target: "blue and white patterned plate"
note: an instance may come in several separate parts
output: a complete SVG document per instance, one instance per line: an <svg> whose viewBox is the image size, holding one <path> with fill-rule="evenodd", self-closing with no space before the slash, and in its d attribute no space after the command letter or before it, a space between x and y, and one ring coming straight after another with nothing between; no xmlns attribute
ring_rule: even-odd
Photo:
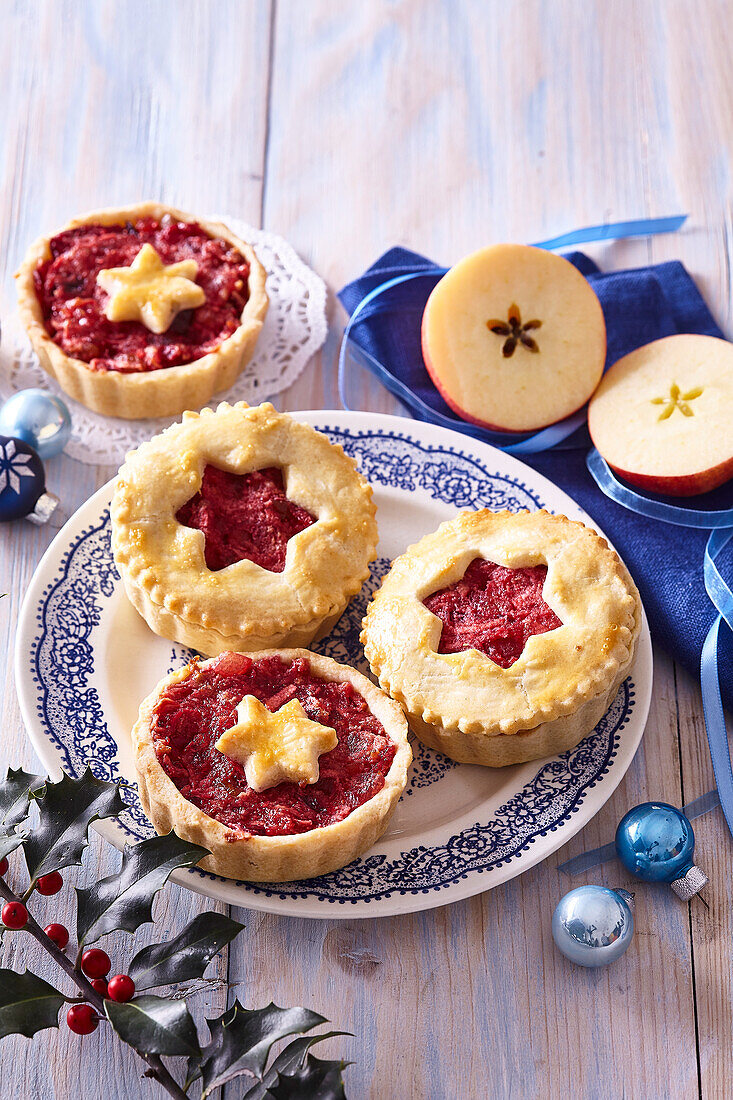
<svg viewBox="0 0 733 1100"><path fill-rule="evenodd" d="M651 645L645 625L635 669L595 731L573 750L548 760L496 770L456 764L417 743L407 787L386 835L363 859L321 879L271 886L228 881L197 869L175 873L176 881L211 897L246 907L314 917L375 916L424 909L473 895L520 874L562 845L598 811L622 778L639 743L649 708L652 673ZM129 737L139 702L165 673L185 662L191 652L152 634L127 601L110 553L109 484L87 501L50 545L29 587L19 622L16 677L24 718L35 748L47 769L77 774L89 763L97 776L135 781ZM366 670L358 635L360 622L369 596L393 557L459 509L483 507L516 509L546 507L586 521L587 517L563 492L519 462L490 447L447 430L396 417L338 412L297 413L355 456L374 489L381 540L371 579L318 649ZM101 822L99 830L116 845L152 834L132 786L125 795L129 806L118 823Z"/></svg>

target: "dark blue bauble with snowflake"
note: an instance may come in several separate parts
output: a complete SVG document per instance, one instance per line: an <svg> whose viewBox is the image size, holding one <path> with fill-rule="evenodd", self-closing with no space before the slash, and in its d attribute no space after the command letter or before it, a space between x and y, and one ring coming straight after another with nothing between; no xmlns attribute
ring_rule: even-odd
<svg viewBox="0 0 733 1100"><path fill-rule="evenodd" d="M45 475L42 462L36 450L29 444L18 438L0 435L0 523L27 517L38 523L45 523L58 502L54 495L45 493Z"/></svg>

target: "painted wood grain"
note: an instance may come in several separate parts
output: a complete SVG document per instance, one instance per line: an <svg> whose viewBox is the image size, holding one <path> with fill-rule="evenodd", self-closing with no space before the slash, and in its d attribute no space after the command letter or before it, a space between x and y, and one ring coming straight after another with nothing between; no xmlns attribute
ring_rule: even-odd
<svg viewBox="0 0 733 1100"><path fill-rule="evenodd" d="M63 223L76 212L151 197L204 212L227 209L256 224L260 218L264 164L270 21L270 3L201 5L190 0L115 4L53 2L6 5L0 10L0 65L6 89L0 135L4 175L0 198L0 255L3 308L13 303L12 274L31 239ZM140 1080L144 1064L102 1028L79 1043L62 1022L60 1032L43 1032L33 1040L6 1038L0 1051L0 1095L60 1100L82 1095L117 1100L152 1095L156 1089ZM10 664L19 605L31 574L54 531L17 524L0 532L0 590L11 594L0 602L0 637L7 659L0 666L3 732L2 764L38 765L19 716ZM156 902L157 932L148 925L134 936L110 936L108 950L118 971L137 949L209 908L227 912L226 907L170 885ZM69 515L115 472L108 467L92 468L61 457L48 464L48 481ZM4 938L3 966L17 959L43 974L46 962L32 940ZM106 875L116 867L120 857L95 835L88 863ZM195 999L200 1013L215 1015L227 1005L226 988L213 988ZM73 927L74 899L69 889L42 907ZM212 978L227 979L227 953L211 969Z"/></svg>
<svg viewBox="0 0 733 1100"><path fill-rule="evenodd" d="M149 195L201 211L228 211L287 236L335 291L388 247L401 243L447 263L489 240L539 240L575 226L634 216L690 211L690 227L673 237L618 243L588 250L604 268L678 257L688 265L724 327L731 333L731 31L724 0L677 0L639 5L630 0L488 0L313 1L77 4L58 2L0 8L0 65L6 93L0 131L4 185L0 191L0 258L5 306L11 300L10 275L30 238L79 210ZM574 883L556 869L569 856L609 840L623 811L646 797L687 800L712 786L698 694L691 680L658 655L653 708L641 750L609 804L556 857L487 895L423 914L357 922L314 921L235 912L248 926L248 938L230 952L229 979L245 1002L307 1003L356 1035L331 1045L356 1061L346 1074L351 1098L616 1097L723 1097L731 1076L730 839L717 812L697 827L712 910L682 906L668 891L638 886L636 944L615 967L595 974L570 967L551 945L548 920L559 896ZM5 1040L0 1051L0 1093L43 1097L154 1095L123 1048L95 1034L79 1048L63 1030L34 1040ZM0 587L12 595L0 603L0 639L10 653L20 597L51 533L18 526L0 532ZM331 298L333 329L323 353L278 403L284 408L338 406L333 363L340 309ZM49 465L49 480L72 511L110 474L60 458ZM0 669L5 762L32 763L6 662ZM178 924L207 903L171 887L161 899L163 921ZM373 410L398 411L370 377L353 378L354 403ZM613 862L578 879L634 888ZM108 871L116 858L96 839L92 851ZM4 959L26 949L7 939Z"/></svg>
<svg viewBox="0 0 733 1100"><path fill-rule="evenodd" d="M719 808L695 822L696 860L710 877L710 883L703 892L710 910L701 904L691 903L689 915L691 933L702 1096L722 1100L728 1092L731 1075L731 1036L733 1032L733 962L731 952L733 937L730 836ZM679 669L676 678L676 690L679 718L679 738L685 801L690 801L713 788L715 784L704 725L699 685Z"/></svg>

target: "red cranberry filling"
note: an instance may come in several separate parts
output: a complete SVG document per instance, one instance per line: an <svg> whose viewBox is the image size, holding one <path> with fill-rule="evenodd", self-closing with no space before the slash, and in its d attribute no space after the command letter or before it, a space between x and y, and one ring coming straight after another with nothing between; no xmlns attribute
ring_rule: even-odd
<svg viewBox="0 0 733 1100"><path fill-rule="evenodd" d="M422 603L443 622L438 652L452 653L474 648L482 652L503 668L508 668L520 657L530 636L547 632L562 626L562 622L545 602L542 591L547 572L546 565L512 569L476 557L468 567L462 579L430 595Z"/></svg>
<svg viewBox="0 0 733 1100"><path fill-rule="evenodd" d="M186 799L239 834L270 836L300 833L338 822L375 795L382 788L397 748L360 694L348 683L327 681L312 674L307 659L284 662L278 657L254 659L242 654L227 653L205 668L194 662L190 676L166 689L155 709L152 724L154 746L159 763ZM337 730L338 745L319 759L319 780L312 785L286 782L257 793L248 786L243 767L213 747L223 732L237 722L236 706L247 693L255 696L273 712L297 697L310 718Z"/></svg>
<svg viewBox="0 0 733 1100"><path fill-rule="evenodd" d="M248 294L249 264L237 250L221 238L211 238L199 224L146 218L120 226L84 225L61 233L50 241L51 259L41 262L34 273L35 288L49 335L68 355L86 362L92 370L147 371L188 363L214 350L237 329ZM103 313L107 295L96 283L97 274L103 269L130 266L145 242L151 244L166 265L191 258L198 264L197 283L203 288L207 299L198 309L179 312L166 333L154 334L138 321L110 322Z"/></svg>
<svg viewBox="0 0 733 1100"><path fill-rule="evenodd" d="M286 497L281 469L271 467L241 475L221 470L208 464L204 470L201 489L178 510L175 517L182 525L201 530L205 537L205 560L208 568L214 572L246 558L271 571L280 573L284 570L288 540L315 522L315 517Z"/></svg>

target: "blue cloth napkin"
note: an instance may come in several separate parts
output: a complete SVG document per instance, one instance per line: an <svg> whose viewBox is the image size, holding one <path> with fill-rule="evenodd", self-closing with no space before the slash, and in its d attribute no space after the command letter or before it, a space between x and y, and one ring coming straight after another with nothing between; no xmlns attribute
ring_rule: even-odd
<svg viewBox="0 0 733 1100"><path fill-rule="evenodd" d="M609 500L596 486L584 464L591 443L585 426L556 449L526 456L522 460L566 491L608 534L632 573L644 602L654 640L698 679L701 647L716 614L703 584L702 562L708 532L669 525L642 517ZM689 274L679 261L605 274L583 253L572 253L566 257L585 275L599 297L606 321L608 340L607 366L641 345L665 336L687 332L724 337ZM420 345L420 320L427 297L437 279L424 278L395 287L399 309L379 311L351 331L354 342L379 360L388 374L402 382L432 410L448 418L457 431L465 431L467 425L452 412L433 385L424 366ZM338 297L350 315L369 291L394 276L436 266L431 260L401 247L387 251L363 275L343 288ZM733 710L733 636L726 630L721 637L720 668L721 689L726 707ZM714 492L690 500L690 507L714 510L733 506L733 483ZM733 551L718 561L723 575L730 576Z"/></svg>

